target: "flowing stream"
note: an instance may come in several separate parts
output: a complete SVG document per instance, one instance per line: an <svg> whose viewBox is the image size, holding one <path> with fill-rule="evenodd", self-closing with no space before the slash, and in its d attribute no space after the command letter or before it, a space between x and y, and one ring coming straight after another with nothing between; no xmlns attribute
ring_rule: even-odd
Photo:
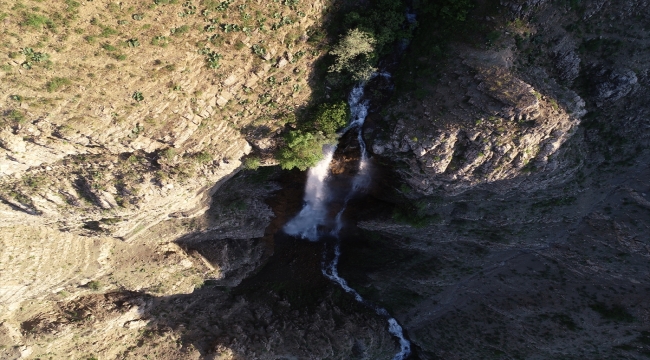
<svg viewBox="0 0 650 360"><path fill-rule="evenodd" d="M366 83L361 83L354 87L349 96L348 101L351 113L351 120L348 126L339 133L341 136L351 131L356 131L360 149L360 158L357 171L352 180L351 185L344 197L342 208L337 213L333 220L328 218L330 211L330 205L335 201L334 190L330 188L327 180L330 174L330 168L337 145L327 146L323 151L324 157L318 164L309 170L304 197L304 205L300 212L286 224L283 229L285 233L311 241L317 241L324 236L334 237L335 241L332 259L328 262L325 255L322 264L322 271L323 275L338 285L345 291L353 295L357 301L371 308L379 315L387 319L389 332L399 340L400 349L392 360L405 360L411 353L411 343L405 336L402 328L386 309L379 307L368 302L338 274L338 266L341 253L340 245L341 241L339 234L344 225L342 217L348 202L354 195L365 190L369 183L370 177L369 165L366 148L362 132L364 122L368 113L368 101L363 99ZM379 74L385 77L389 74ZM329 227L329 231L322 230Z"/></svg>

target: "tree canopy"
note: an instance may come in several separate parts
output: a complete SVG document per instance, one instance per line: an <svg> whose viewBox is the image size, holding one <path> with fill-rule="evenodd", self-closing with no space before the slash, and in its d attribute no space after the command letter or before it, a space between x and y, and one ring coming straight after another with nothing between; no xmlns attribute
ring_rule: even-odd
<svg viewBox="0 0 650 360"><path fill-rule="evenodd" d="M342 101L334 103L325 103L320 105L314 119L314 127L327 135L333 134L347 124L349 116L349 109L348 104Z"/></svg>
<svg viewBox="0 0 650 360"><path fill-rule="evenodd" d="M287 169L297 168L303 171L315 165L322 157L322 147L331 141L321 133L304 132L300 130L291 130L285 136L285 146L281 148L276 156L282 168Z"/></svg>
<svg viewBox="0 0 650 360"><path fill-rule="evenodd" d="M329 69L330 72L340 72L347 71L352 77L356 81L368 80L376 70L372 65L375 55L375 48L376 40L369 34L358 29L352 29L344 36L338 44L337 43L329 53L335 57L335 63Z"/></svg>

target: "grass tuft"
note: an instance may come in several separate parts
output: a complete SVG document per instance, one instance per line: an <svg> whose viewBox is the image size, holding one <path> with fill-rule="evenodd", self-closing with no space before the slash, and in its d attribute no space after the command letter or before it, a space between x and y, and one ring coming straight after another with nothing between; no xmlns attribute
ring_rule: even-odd
<svg viewBox="0 0 650 360"><path fill-rule="evenodd" d="M64 86L70 85L72 82L67 78L59 77L55 77L46 84L46 88L48 92L53 92Z"/></svg>

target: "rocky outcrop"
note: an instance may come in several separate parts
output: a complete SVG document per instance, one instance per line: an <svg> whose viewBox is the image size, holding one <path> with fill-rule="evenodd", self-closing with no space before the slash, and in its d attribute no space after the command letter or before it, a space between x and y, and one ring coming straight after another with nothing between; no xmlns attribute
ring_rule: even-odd
<svg viewBox="0 0 650 360"><path fill-rule="evenodd" d="M400 157L402 153L410 157L410 170L405 171L406 180L421 193L429 194L441 187L452 194L482 184L500 184L505 180L511 180L531 172L556 172L561 168L563 160L557 154L561 146L573 133L584 112L584 101L576 94L565 90L562 94L566 100L561 105L555 99L558 89L549 84L536 89L516 75L510 68L497 63L491 66L474 59L485 58L480 53L467 56L463 64L450 71L463 83L464 96L457 96L448 115L441 116L424 132L412 133L419 120L415 117L422 116L413 112L397 121L388 139L374 141L372 149L380 155ZM433 97L412 108L421 107L424 111L424 119L432 119L429 109L440 101ZM465 119L462 124L457 121L458 117ZM445 96L446 91L441 91L440 95ZM471 71L477 74L470 78Z"/></svg>
<svg viewBox="0 0 650 360"><path fill-rule="evenodd" d="M33 334L43 335L47 334L58 335L71 329L67 329L76 325L94 326L97 331L101 327L124 327L132 329L145 326L148 322L140 319L150 311L152 303L151 297L133 292L114 292L110 293L84 296L72 302L60 303L58 309L52 312L39 314L21 324L21 331L25 334L35 335Z"/></svg>
<svg viewBox="0 0 650 360"><path fill-rule="evenodd" d="M558 75L559 80L567 84L571 84L578 76L580 71L580 66L581 60L576 51L576 46L572 38L568 36L564 36L561 40L558 41L556 46L552 49L555 65Z"/></svg>
<svg viewBox="0 0 650 360"><path fill-rule="evenodd" d="M526 17L532 14L541 7L549 2L546 0L519 0L515 1L509 0L500 0L499 4L504 7L513 15L517 17Z"/></svg>
<svg viewBox="0 0 650 360"><path fill-rule="evenodd" d="M596 19L607 11L609 21L616 19L632 19L628 8L633 4L642 8L648 6L647 2L630 1L620 6L599 1L582 4L553 5L545 1L502 1L500 11L503 28L495 38L481 49L457 46L450 52L456 55L447 62L432 86L415 73L411 80L418 92L402 94L398 103L384 110L383 119L393 127L387 132L376 132L372 141L372 151L395 161L404 180L420 193L428 195L440 190L455 194L477 186L499 192L520 189L534 190L567 180L582 167L580 138L574 141L575 147L569 151L564 145L579 130L577 126L588 111L595 115L606 109L617 108L636 95L645 74L642 64L648 61L647 52L639 50L644 43L623 43L614 26L604 27L605 35L579 35L600 24ZM591 24L582 28L573 17L584 15ZM628 39L637 39L642 34L635 29ZM439 63L430 63L431 68L439 69Z"/></svg>
<svg viewBox="0 0 650 360"><path fill-rule="evenodd" d="M619 100L630 93L638 82L638 78L634 71L627 69L607 69L602 67L593 71L592 80L595 84L594 95L597 106L601 107Z"/></svg>

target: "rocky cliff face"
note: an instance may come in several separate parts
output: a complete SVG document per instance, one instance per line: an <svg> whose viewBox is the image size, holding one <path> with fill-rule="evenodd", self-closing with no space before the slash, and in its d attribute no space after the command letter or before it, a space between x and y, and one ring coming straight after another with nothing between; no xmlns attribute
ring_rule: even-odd
<svg viewBox="0 0 650 360"><path fill-rule="evenodd" d="M444 64L437 67L424 57L414 75L424 78L378 116L378 123L390 125L388 131L374 130L373 152L395 166L409 187L384 189L374 195L385 199L406 198L391 218L371 219L358 224L368 232L367 239L347 245L349 259L384 259L376 261L352 261L341 265L343 275L356 280L353 284L398 314L423 359L514 358L642 358L647 355L648 307L643 300L647 295L649 245L646 234L650 228L648 166L648 60L648 1L596 1L580 2L510 1L484 19L497 26L497 32L487 35L484 42L469 48L456 45Z"/></svg>
<svg viewBox="0 0 650 360"><path fill-rule="evenodd" d="M375 134L372 149L376 154L394 159L405 165L399 169L407 183L420 193L429 195L443 188L446 194L455 194L478 186L492 191L537 190L554 183L564 182L583 166L580 145L582 134L570 146L563 146L579 129L580 120L591 110L591 116L604 113L614 114L625 106L623 99L640 90L638 77L648 72L642 64L647 61L647 52L638 50L644 47L644 20L637 19L626 31L629 37L621 41L620 28L603 24L603 19L633 19L627 4L619 7L601 2L591 2L581 5L557 6L541 2L502 3L493 16L486 16L485 22L496 25L496 30L489 34L485 43L477 42L470 47L455 45L445 60L420 57L410 72L416 92L407 91L397 96L397 101L383 110L382 117L389 130ZM636 7L647 8L646 2L635 2ZM643 107L635 102L633 108Z"/></svg>
<svg viewBox="0 0 650 360"><path fill-rule="evenodd" d="M557 153L561 146L575 131L581 117L586 113L583 100L574 92L561 88L555 83L535 88L513 74L508 58L514 56L511 50L478 52L470 49L456 49L457 58L453 58L439 81L441 85L432 90L436 95L420 100L405 100L390 111L397 122L388 137L374 142L373 151L381 155L406 159L410 168L404 171L410 185L427 195L442 187L451 194L479 185L500 182L503 190L512 188L512 182L503 183L533 170L551 174L565 171L563 159ZM567 98L566 103L561 108L555 99L554 89ZM548 80L548 75L540 68L533 74ZM418 109L409 112L404 109Z"/></svg>
<svg viewBox="0 0 650 360"><path fill-rule="evenodd" d="M240 168L240 159L255 147L264 158L273 148L273 137L291 118L288 114L305 103L311 93L306 77L318 55L317 42L308 43L308 29L321 21L321 3L267 6L256 4L169 2L165 1L152 4L102 2L73 2L30 8L18 3L6 7L1 20L7 37L0 80L4 85L0 91L0 186L5 226L18 223L50 224L73 231L100 230L121 238L130 238L142 229L170 216L189 215L206 208L211 188Z"/></svg>

